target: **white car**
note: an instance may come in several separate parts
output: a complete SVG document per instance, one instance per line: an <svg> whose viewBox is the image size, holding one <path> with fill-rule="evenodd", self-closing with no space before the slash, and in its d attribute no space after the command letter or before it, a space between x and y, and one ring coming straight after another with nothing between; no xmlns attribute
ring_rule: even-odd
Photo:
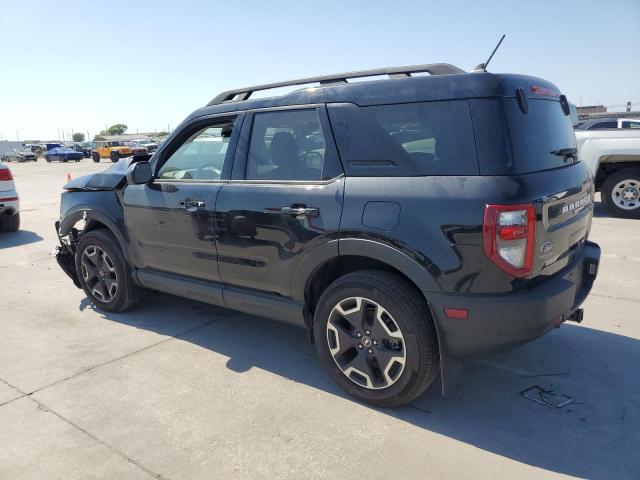
<svg viewBox="0 0 640 480"><path fill-rule="evenodd" d="M595 181L596 190L601 191L602 202L612 215L625 218L640 218L640 128L629 127L606 129L590 129L576 128L575 133L579 157L583 161L589 166Z"/></svg>
<svg viewBox="0 0 640 480"><path fill-rule="evenodd" d="M18 231L20 225L19 198L16 191L12 173L6 164L0 161L0 232Z"/></svg>

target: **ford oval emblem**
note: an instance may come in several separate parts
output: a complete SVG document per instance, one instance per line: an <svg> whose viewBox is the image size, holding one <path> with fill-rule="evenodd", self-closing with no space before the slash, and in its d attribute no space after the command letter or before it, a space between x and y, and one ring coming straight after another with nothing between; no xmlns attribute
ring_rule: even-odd
<svg viewBox="0 0 640 480"><path fill-rule="evenodd" d="M553 249L553 243L550 241L546 241L541 247L541 251L542 255L546 255L550 253Z"/></svg>

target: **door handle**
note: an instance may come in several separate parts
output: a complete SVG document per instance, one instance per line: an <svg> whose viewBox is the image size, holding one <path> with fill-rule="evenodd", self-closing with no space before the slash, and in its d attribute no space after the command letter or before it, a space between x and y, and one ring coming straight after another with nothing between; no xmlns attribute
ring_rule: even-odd
<svg viewBox="0 0 640 480"><path fill-rule="evenodd" d="M184 201L180 201L180 207L185 209L186 211L190 212L194 212L198 209L203 208L205 207L205 203L204 201L196 200L182 200Z"/></svg>
<svg viewBox="0 0 640 480"><path fill-rule="evenodd" d="M281 211L283 215L287 216L300 217L319 217L319 208L307 207L303 205L302 206L298 206L282 207Z"/></svg>

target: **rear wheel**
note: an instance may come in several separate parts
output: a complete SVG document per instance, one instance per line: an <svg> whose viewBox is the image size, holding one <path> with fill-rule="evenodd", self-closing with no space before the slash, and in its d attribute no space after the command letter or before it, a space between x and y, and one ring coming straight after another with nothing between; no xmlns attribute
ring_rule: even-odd
<svg viewBox="0 0 640 480"><path fill-rule="evenodd" d="M49 156L45 156L46 163L47 162L51 163L49 162L51 162L51 158Z"/></svg>
<svg viewBox="0 0 640 480"><path fill-rule="evenodd" d="M82 236L78 244L76 252L76 267L81 284L85 292L95 306L103 310L114 312L122 312L132 307L139 301L141 294L141 289L134 283L122 252L115 237L107 229L98 229L90 232Z"/></svg>
<svg viewBox="0 0 640 480"><path fill-rule="evenodd" d="M610 213L615 216L625 218L640 218L640 168L627 168L614 173L607 178L602 187L602 200L605 206Z"/></svg>
<svg viewBox="0 0 640 480"><path fill-rule="evenodd" d="M99 153L95 152L93 152L91 156L92 160L96 163L100 162L100 157Z"/></svg>
<svg viewBox="0 0 640 480"><path fill-rule="evenodd" d="M114 151L110 153L110 159L113 163L118 162L120 158L119 153Z"/></svg>
<svg viewBox="0 0 640 480"><path fill-rule="evenodd" d="M408 403L422 393L437 378L438 354L435 330L424 298L415 288L399 276L379 270L364 270L345 275L331 284L320 298L314 317L314 336L317 350L329 374L343 390L360 400L377 406L390 407Z"/></svg>
<svg viewBox="0 0 640 480"><path fill-rule="evenodd" d="M17 231L20 226L20 213L16 213L8 215L4 215L0 217L0 232L10 232Z"/></svg>

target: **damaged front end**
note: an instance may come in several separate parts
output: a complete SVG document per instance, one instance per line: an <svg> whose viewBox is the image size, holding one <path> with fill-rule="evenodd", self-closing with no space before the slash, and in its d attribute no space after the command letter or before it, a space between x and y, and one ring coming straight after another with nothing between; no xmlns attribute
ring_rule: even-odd
<svg viewBox="0 0 640 480"><path fill-rule="evenodd" d="M75 254L80 232L76 228L72 228L68 234L64 235L60 235L60 222L56 220L55 226L60 245L56 247L55 252L56 261L62 269L72 280L76 287L82 288L79 280L75 262Z"/></svg>

